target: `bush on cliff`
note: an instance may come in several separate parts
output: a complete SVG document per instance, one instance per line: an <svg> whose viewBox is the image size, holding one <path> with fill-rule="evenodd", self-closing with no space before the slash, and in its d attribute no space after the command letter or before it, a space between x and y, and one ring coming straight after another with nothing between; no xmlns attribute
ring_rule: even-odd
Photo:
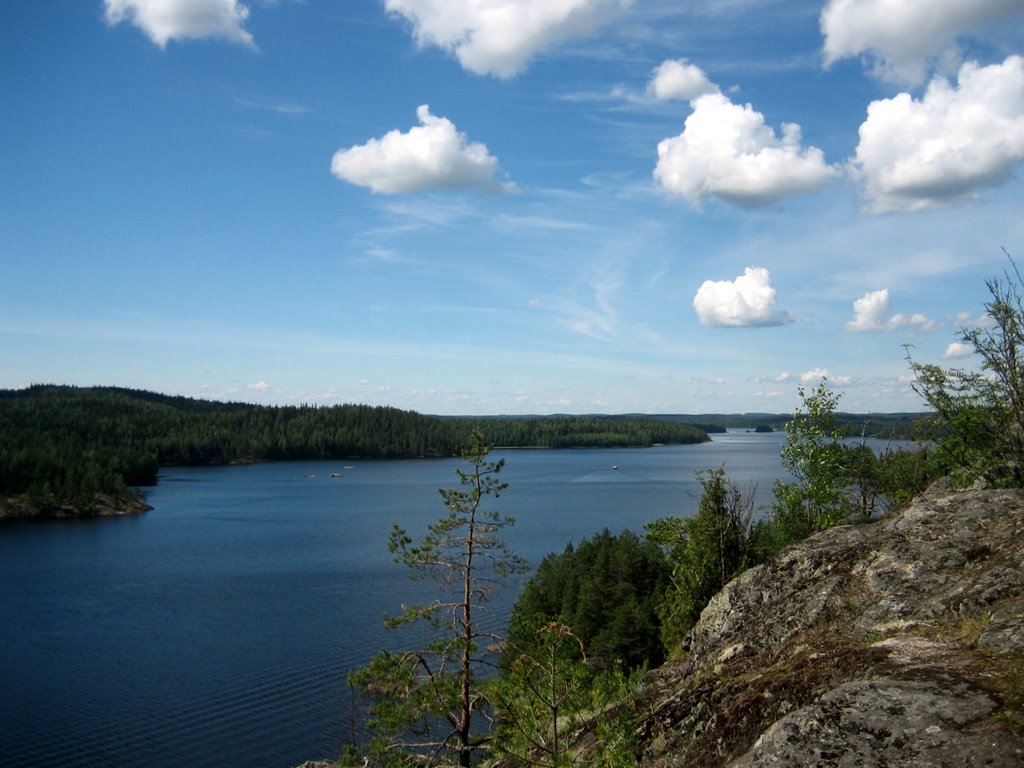
<svg viewBox="0 0 1024 768"><path fill-rule="evenodd" d="M936 365L919 363L906 356L915 376L914 388L934 410L938 450L945 470L963 487L979 480L995 487L1024 487L1024 293L1024 280L1011 257L1011 268L1005 271L1003 279L993 278L985 283L991 298L985 304L987 322L972 329L961 328L960 342L980 357L981 372L962 369L944 369Z"/></svg>
<svg viewBox="0 0 1024 768"><path fill-rule="evenodd" d="M698 474L704 492L693 518L666 517L645 526L647 538L665 548L672 570L672 583L663 596L659 608L662 639L667 649L675 649L699 618L701 612L713 595L750 564L751 554L750 524L753 516L752 499L746 499L727 478L724 470L720 468Z"/></svg>

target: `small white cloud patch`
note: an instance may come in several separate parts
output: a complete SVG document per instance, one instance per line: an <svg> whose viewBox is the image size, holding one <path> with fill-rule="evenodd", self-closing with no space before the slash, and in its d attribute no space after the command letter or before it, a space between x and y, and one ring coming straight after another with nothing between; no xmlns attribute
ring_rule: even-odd
<svg viewBox="0 0 1024 768"><path fill-rule="evenodd" d="M415 40L419 46L433 45L455 55L464 68L476 74L507 78L523 72L534 57L564 42L592 34L631 5L632 0L523 0L492 2L477 0L386 0L385 7L389 13L401 16L411 23Z"/></svg>
<svg viewBox="0 0 1024 768"><path fill-rule="evenodd" d="M702 324L715 327L777 326L791 322L787 313L775 309L776 294L768 270L762 267L749 267L733 281L705 281L698 290L693 300L693 305Z"/></svg>
<svg viewBox="0 0 1024 768"><path fill-rule="evenodd" d="M974 354L975 350L971 345L963 342L951 342L941 357L945 360L956 359L961 359L969 357Z"/></svg>
<svg viewBox="0 0 1024 768"><path fill-rule="evenodd" d="M242 27L249 14L248 8L235 0L104 0L105 17L108 24L113 25L128 21L141 30L157 45L164 48L169 40L195 39L211 37L224 39L249 46L254 46L253 37Z"/></svg>
<svg viewBox="0 0 1024 768"><path fill-rule="evenodd" d="M706 74L698 67L683 60L666 60L653 71L652 78L647 88L648 93L659 101L676 100L692 101L702 95L719 92L719 88L707 78Z"/></svg>
<svg viewBox="0 0 1024 768"><path fill-rule="evenodd" d="M938 328L939 324L920 313L909 315L898 313L889 318L891 303L888 288L867 293L853 303L854 319L845 324L844 329L849 332L875 332L905 328L912 328L919 331L932 331Z"/></svg>
<svg viewBox="0 0 1024 768"><path fill-rule="evenodd" d="M432 115L427 104L417 108L417 116L421 124L404 133L394 129L379 139L372 139L364 144L337 151L332 160L331 171L338 178L382 194L408 193L431 188L503 188L493 178L500 168L497 159L491 155L484 144L468 141L466 135L458 131L450 120Z"/></svg>
<svg viewBox="0 0 1024 768"><path fill-rule="evenodd" d="M768 205L790 195L815 191L837 172L825 162L822 150L814 147L801 148L801 128L795 123L783 123L781 139L765 122L764 116L749 105L741 106L733 103L720 92L700 96L691 102L694 112L686 119L683 132L658 144L658 160L654 173L655 180L669 193L682 197L695 208L713 195L731 203L750 207Z"/></svg>
<svg viewBox="0 0 1024 768"><path fill-rule="evenodd" d="M859 130L860 140L851 166L856 177L863 181L868 210L876 213L917 211L960 203L978 196L980 189L1001 184L1011 179L1014 167L1024 160L1024 56L1009 56L1003 63L980 68L976 63L963 64L955 87L942 77L932 81L920 101L905 92L893 98L873 101Z"/></svg>
<svg viewBox="0 0 1024 768"><path fill-rule="evenodd" d="M890 310L890 300L888 288L867 293L853 303L855 319L845 324L845 330L852 332L880 331L885 329L886 319Z"/></svg>
<svg viewBox="0 0 1024 768"><path fill-rule="evenodd" d="M814 381L826 380L830 378L830 373L828 369L820 368L815 368L800 374L800 381L803 383L808 383Z"/></svg>

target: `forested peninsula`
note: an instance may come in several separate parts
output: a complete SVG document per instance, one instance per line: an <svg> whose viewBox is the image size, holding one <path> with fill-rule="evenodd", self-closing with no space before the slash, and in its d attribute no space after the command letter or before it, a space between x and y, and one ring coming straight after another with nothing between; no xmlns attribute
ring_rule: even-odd
<svg viewBox="0 0 1024 768"><path fill-rule="evenodd" d="M697 426L672 419L633 416L437 417L391 407L346 404L334 406L269 406L209 401L122 388L37 385L17 390L0 390L0 517L65 517L122 514L146 508L139 488L155 484L160 466L191 466L312 459L424 458L458 456L473 429L479 429L491 445L516 448L641 447L659 444L686 444L707 441L712 425Z"/></svg>

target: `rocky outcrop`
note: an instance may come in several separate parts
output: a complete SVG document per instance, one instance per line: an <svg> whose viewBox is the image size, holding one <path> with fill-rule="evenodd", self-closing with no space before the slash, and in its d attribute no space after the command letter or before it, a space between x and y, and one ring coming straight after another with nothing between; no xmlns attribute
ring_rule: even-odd
<svg viewBox="0 0 1024 768"><path fill-rule="evenodd" d="M34 501L25 495L9 497L0 497L0 520L57 519L75 519L118 516L136 514L153 508L139 498L117 497L106 495L97 495L89 505L82 507L44 501Z"/></svg>
<svg viewBox="0 0 1024 768"><path fill-rule="evenodd" d="M689 638L684 658L652 672L639 701L641 766L659 768L733 765L746 767L789 766L1024 766L1024 490L977 490L953 494L936 486L906 509L877 523L833 528L789 549L772 562L745 572L712 600Z"/></svg>

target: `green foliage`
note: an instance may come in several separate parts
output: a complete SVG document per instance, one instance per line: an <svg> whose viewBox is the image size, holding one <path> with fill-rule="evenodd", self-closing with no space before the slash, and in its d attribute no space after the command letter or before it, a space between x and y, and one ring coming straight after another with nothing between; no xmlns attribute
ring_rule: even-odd
<svg viewBox="0 0 1024 768"><path fill-rule="evenodd" d="M852 513L858 517L860 522L868 522L876 515L907 503L943 473L934 459L934 454L925 443L915 450L895 449L890 447L880 454L871 448L867 442L868 422L862 428L860 443L844 444L840 467L845 474L846 492L851 502Z"/></svg>
<svg viewBox="0 0 1024 768"><path fill-rule="evenodd" d="M568 546L563 553L547 556L522 591L512 611L509 634L514 646L528 649L538 626L554 620L568 627L582 642L589 658L607 665L621 663L628 669L658 665L665 657L658 630L657 604L668 582L669 568L659 548L627 530L616 536L606 529L602 533L580 542L577 547Z"/></svg>
<svg viewBox="0 0 1024 768"><path fill-rule="evenodd" d="M498 476L505 463L487 461L489 450L479 432L473 432L463 456L470 469L457 469L460 486L439 490L448 513L432 525L418 544L398 525L393 530L388 544L397 561L409 568L415 578L435 581L439 597L428 604L405 606L400 614L386 623L390 627L424 621L434 630L434 637L420 649L399 653L381 651L369 665L350 676L350 685L372 704L369 728L373 735L366 754L374 765L469 766L476 755L490 747L491 738L486 728L473 728L489 705L485 688L480 682L480 669L488 666L481 646L503 640L486 629L481 617L492 590L509 576L526 570L525 562L511 553L499 534L515 520L483 506L490 497L498 498L507 486Z"/></svg>
<svg viewBox="0 0 1024 768"><path fill-rule="evenodd" d="M703 442L709 439L704 430L697 426L652 416L559 416L514 418L500 417L472 419L462 419L470 428L482 430L493 444L508 447L568 448L599 447L631 447L664 444L682 444Z"/></svg>
<svg viewBox="0 0 1024 768"><path fill-rule="evenodd" d="M506 649L503 674L495 686L494 699L499 722L494 749L502 765L511 768L569 768L573 766L592 766L604 768L631 768L636 765L628 716L620 705L628 694L628 681L618 670L600 671L587 663L583 642L566 626L557 622L549 622L536 629L525 649L510 644ZM596 743L580 745L579 735L586 730L596 733Z"/></svg>
<svg viewBox="0 0 1024 768"><path fill-rule="evenodd" d="M887 504L881 494L881 460L876 452L867 443L864 437L859 444L843 445L842 465L845 471L851 505L862 522L867 522Z"/></svg>
<svg viewBox="0 0 1024 768"><path fill-rule="evenodd" d="M745 499L740 491L728 481L725 471L721 468L697 474L704 490L696 515L688 519L674 517L662 518L646 526L647 539L665 548L672 567L672 586L666 592L659 609L664 646L675 649L699 618L701 612L713 596L747 566L751 555L749 533L753 512L752 501Z"/></svg>
<svg viewBox="0 0 1024 768"><path fill-rule="evenodd" d="M1011 269L1005 271L1003 279L990 279L985 283L991 298L984 305L990 323L971 329L962 327L960 340L975 352L981 363L981 372L959 369L944 369L935 365L916 363L907 353L907 360L915 375L915 389L936 412L935 427L939 459L945 469L964 485L980 480L995 487L1019 487L1024 485L1024 331L1024 282L1014 260L1010 258Z"/></svg>
<svg viewBox="0 0 1024 768"><path fill-rule="evenodd" d="M876 481L879 494L886 500L889 507L899 507L909 502L913 497L922 492L935 480L944 474L943 468L937 460L934 451L926 446L914 451L888 450L878 458L877 475Z"/></svg>
<svg viewBox="0 0 1024 768"><path fill-rule="evenodd" d="M781 452L782 465L794 477L795 482L775 481L771 526L774 549L799 541L814 533L842 522L854 507L846 492L850 472L845 464L848 455L842 441L843 433L836 421L835 412L839 397L823 382L810 393L800 386L799 391L802 403L786 426L787 440Z"/></svg>
<svg viewBox="0 0 1024 768"><path fill-rule="evenodd" d="M456 455L476 428L485 433L491 443L509 447L644 446L659 443L687 443L707 440L707 435L693 426L654 419L607 417L578 417L467 419L432 417L393 408L357 405L276 407L211 402L124 389L35 386L20 391L0 390L0 497L25 494L35 501L88 506L99 492L112 495L130 492L125 487L152 485L160 465L202 465L274 460L430 457Z"/></svg>

